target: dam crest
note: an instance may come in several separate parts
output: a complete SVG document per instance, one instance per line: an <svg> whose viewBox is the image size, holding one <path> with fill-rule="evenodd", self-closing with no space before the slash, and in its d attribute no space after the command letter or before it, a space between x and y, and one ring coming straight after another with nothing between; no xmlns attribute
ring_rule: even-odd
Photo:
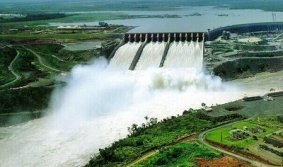
<svg viewBox="0 0 283 167"><path fill-rule="evenodd" d="M143 70L149 68L184 68L195 67L202 68L203 55L204 43L206 34L201 32L198 33L194 32L183 32L179 33L128 33L124 34L122 42L116 47L110 57L110 62L109 67L115 67L120 68L126 70Z"/></svg>

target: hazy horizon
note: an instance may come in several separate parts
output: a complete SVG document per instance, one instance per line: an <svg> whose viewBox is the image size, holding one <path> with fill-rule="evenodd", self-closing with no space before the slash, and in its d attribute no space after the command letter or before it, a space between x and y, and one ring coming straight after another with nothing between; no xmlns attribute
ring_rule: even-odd
<svg viewBox="0 0 283 167"><path fill-rule="evenodd" d="M283 1L279 0L272 0L268 1L262 0L249 0L251 1L240 0L178 0L173 1L167 0L154 0L156 1L148 0L38 0L10 0L8 1L4 0L0 0L0 13L11 13L16 12L20 13L47 12L56 12L91 11L112 11L135 10L143 11L152 10L174 10L178 7L189 6L209 6L226 7L234 9L260 9L270 11L283 11Z"/></svg>

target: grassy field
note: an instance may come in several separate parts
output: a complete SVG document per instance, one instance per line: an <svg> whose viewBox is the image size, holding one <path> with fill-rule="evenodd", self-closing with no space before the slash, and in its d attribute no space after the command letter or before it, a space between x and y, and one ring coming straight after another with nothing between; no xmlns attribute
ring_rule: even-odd
<svg viewBox="0 0 283 167"><path fill-rule="evenodd" d="M111 34L93 33L59 33L61 32L55 33L57 32L52 33L48 34L50 33L33 34L28 32L20 32L16 34L0 34L0 38L3 40L24 41L39 40L55 40L65 42L69 42L81 40L103 40L108 38L111 37Z"/></svg>
<svg viewBox="0 0 283 167"><path fill-rule="evenodd" d="M196 159L199 158L210 160L221 156L221 154L206 147L206 146L202 145L197 142L185 142L170 146L163 149L159 152L153 156L133 166L136 167L141 167L146 166L151 167L156 166L181 167L186 167L197 166Z"/></svg>
<svg viewBox="0 0 283 167"><path fill-rule="evenodd" d="M279 122L278 121L276 117L272 117L270 116L268 117L259 117L249 120L238 122L229 126L217 129L213 131L207 133L206 138L206 140L214 142L231 147L232 148L243 150L248 150L253 147L259 142L263 141L263 138L283 128L283 124ZM237 130L236 129L247 132L248 136L243 139L239 139L239 140L232 137L233 130ZM260 129L260 132L254 133L251 132L251 129Z"/></svg>

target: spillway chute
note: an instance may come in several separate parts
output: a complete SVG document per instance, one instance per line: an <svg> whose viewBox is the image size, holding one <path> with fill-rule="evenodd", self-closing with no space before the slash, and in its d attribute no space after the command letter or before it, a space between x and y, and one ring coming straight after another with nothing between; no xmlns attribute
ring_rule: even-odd
<svg viewBox="0 0 283 167"><path fill-rule="evenodd" d="M166 42L151 42L147 44L143 50L143 51L139 60L135 68L135 70L141 70L149 68L158 68L162 59L163 54L166 46Z"/></svg>
<svg viewBox="0 0 283 167"><path fill-rule="evenodd" d="M129 69L131 64L133 60L136 55L136 53L140 47L142 43L140 42L127 42L127 43L120 47L116 52L114 56L110 61L109 66L111 68L117 68L125 70L127 70Z"/></svg>
<svg viewBox="0 0 283 167"><path fill-rule="evenodd" d="M153 67L154 68L162 67L169 68L188 68L198 66L200 69L203 59L203 50L204 42L206 34L202 33L178 32L180 33L133 33L125 34L123 39L124 45L119 48L116 52L114 57L110 61L110 67L113 66L122 67L120 69L141 70Z"/></svg>

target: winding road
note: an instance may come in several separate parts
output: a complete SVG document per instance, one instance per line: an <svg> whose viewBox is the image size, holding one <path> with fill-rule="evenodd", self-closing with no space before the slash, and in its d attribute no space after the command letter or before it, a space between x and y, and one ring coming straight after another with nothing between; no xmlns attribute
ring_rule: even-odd
<svg viewBox="0 0 283 167"><path fill-rule="evenodd" d="M241 122L239 121L235 122L234 122L220 126L213 128L201 133L198 137L198 140L203 144L209 147L225 154L233 157L237 159L245 161L249 163L254 166L259 167L275 167L277 166L269 165L268 165L264 163L251 159L248 158L237 154L232 152L230 152L221 148L217 147L214 146L209 144L205 139L206 134L209 132L216 130L216 129L226 127L238 122ZM252 119L254 117L252 117L248 119Z"/></svg>
<svg viewBox="0 0 283 167"><path fill-rule="evenodd" d="M18 81L21 80L22 76L14 70L13 66L14 64L20 56L20 52L17 50L16 49L17 54L8 67L9 71L14 75L15 79L9 82L2 85L0 85L0 89L3 89L8 87L12 85ZM44 63L44 59L41 56L31 49L25 47L23 48L30 52L35 56L36 56L38 60L40 65L46 68L51 71L56 72L61 72L61 70L54 68L49 66ZM59 60L59 58L55 56L51 56ZM61 58L60 61L62 61Z"/></svg>
<svg viewBox="0 0 283 167"><path fill-rule="evenodd" d="M16 61L19 57L20 56L20 52L17 50L16 49L17 54L16 56L12 61L8 67L9 71L15 76L15 79L14 80L3 85L0 85L0 87L1 89L9 86L13 84L21 79L21 75L16 72L13 68L13 66Z"/></svg>
<svg viewBox="0 0 283 167"><path fill-rule="evenodd" d="M183 136L178 139L175 140L177 141L173 141L173 142L166 145L160 148L155 149L144 154L140 157L129 164L124 166L127 167L132 167L137 164L155 155L160 152L160 150L179 143L190 141L196 140L196 133L190 133L192 134L188 134Z"/></svg>
<svg viewBox="0 0 283 167"><path fill-rule="evenodd" d="M59 61L64 62L66 62L64 60L54 55L51 55L51 56Z"/></svg>
<svg viewBox="0 0 283 167"><path fill-rule="evenodd" d="M27 51L31 52L32 54L36 56L40 64L44 67L52 71L58 72L62 72L60 70L49 66L44 63L44 59L37 53L31 49L24 47Z"/></svg>

